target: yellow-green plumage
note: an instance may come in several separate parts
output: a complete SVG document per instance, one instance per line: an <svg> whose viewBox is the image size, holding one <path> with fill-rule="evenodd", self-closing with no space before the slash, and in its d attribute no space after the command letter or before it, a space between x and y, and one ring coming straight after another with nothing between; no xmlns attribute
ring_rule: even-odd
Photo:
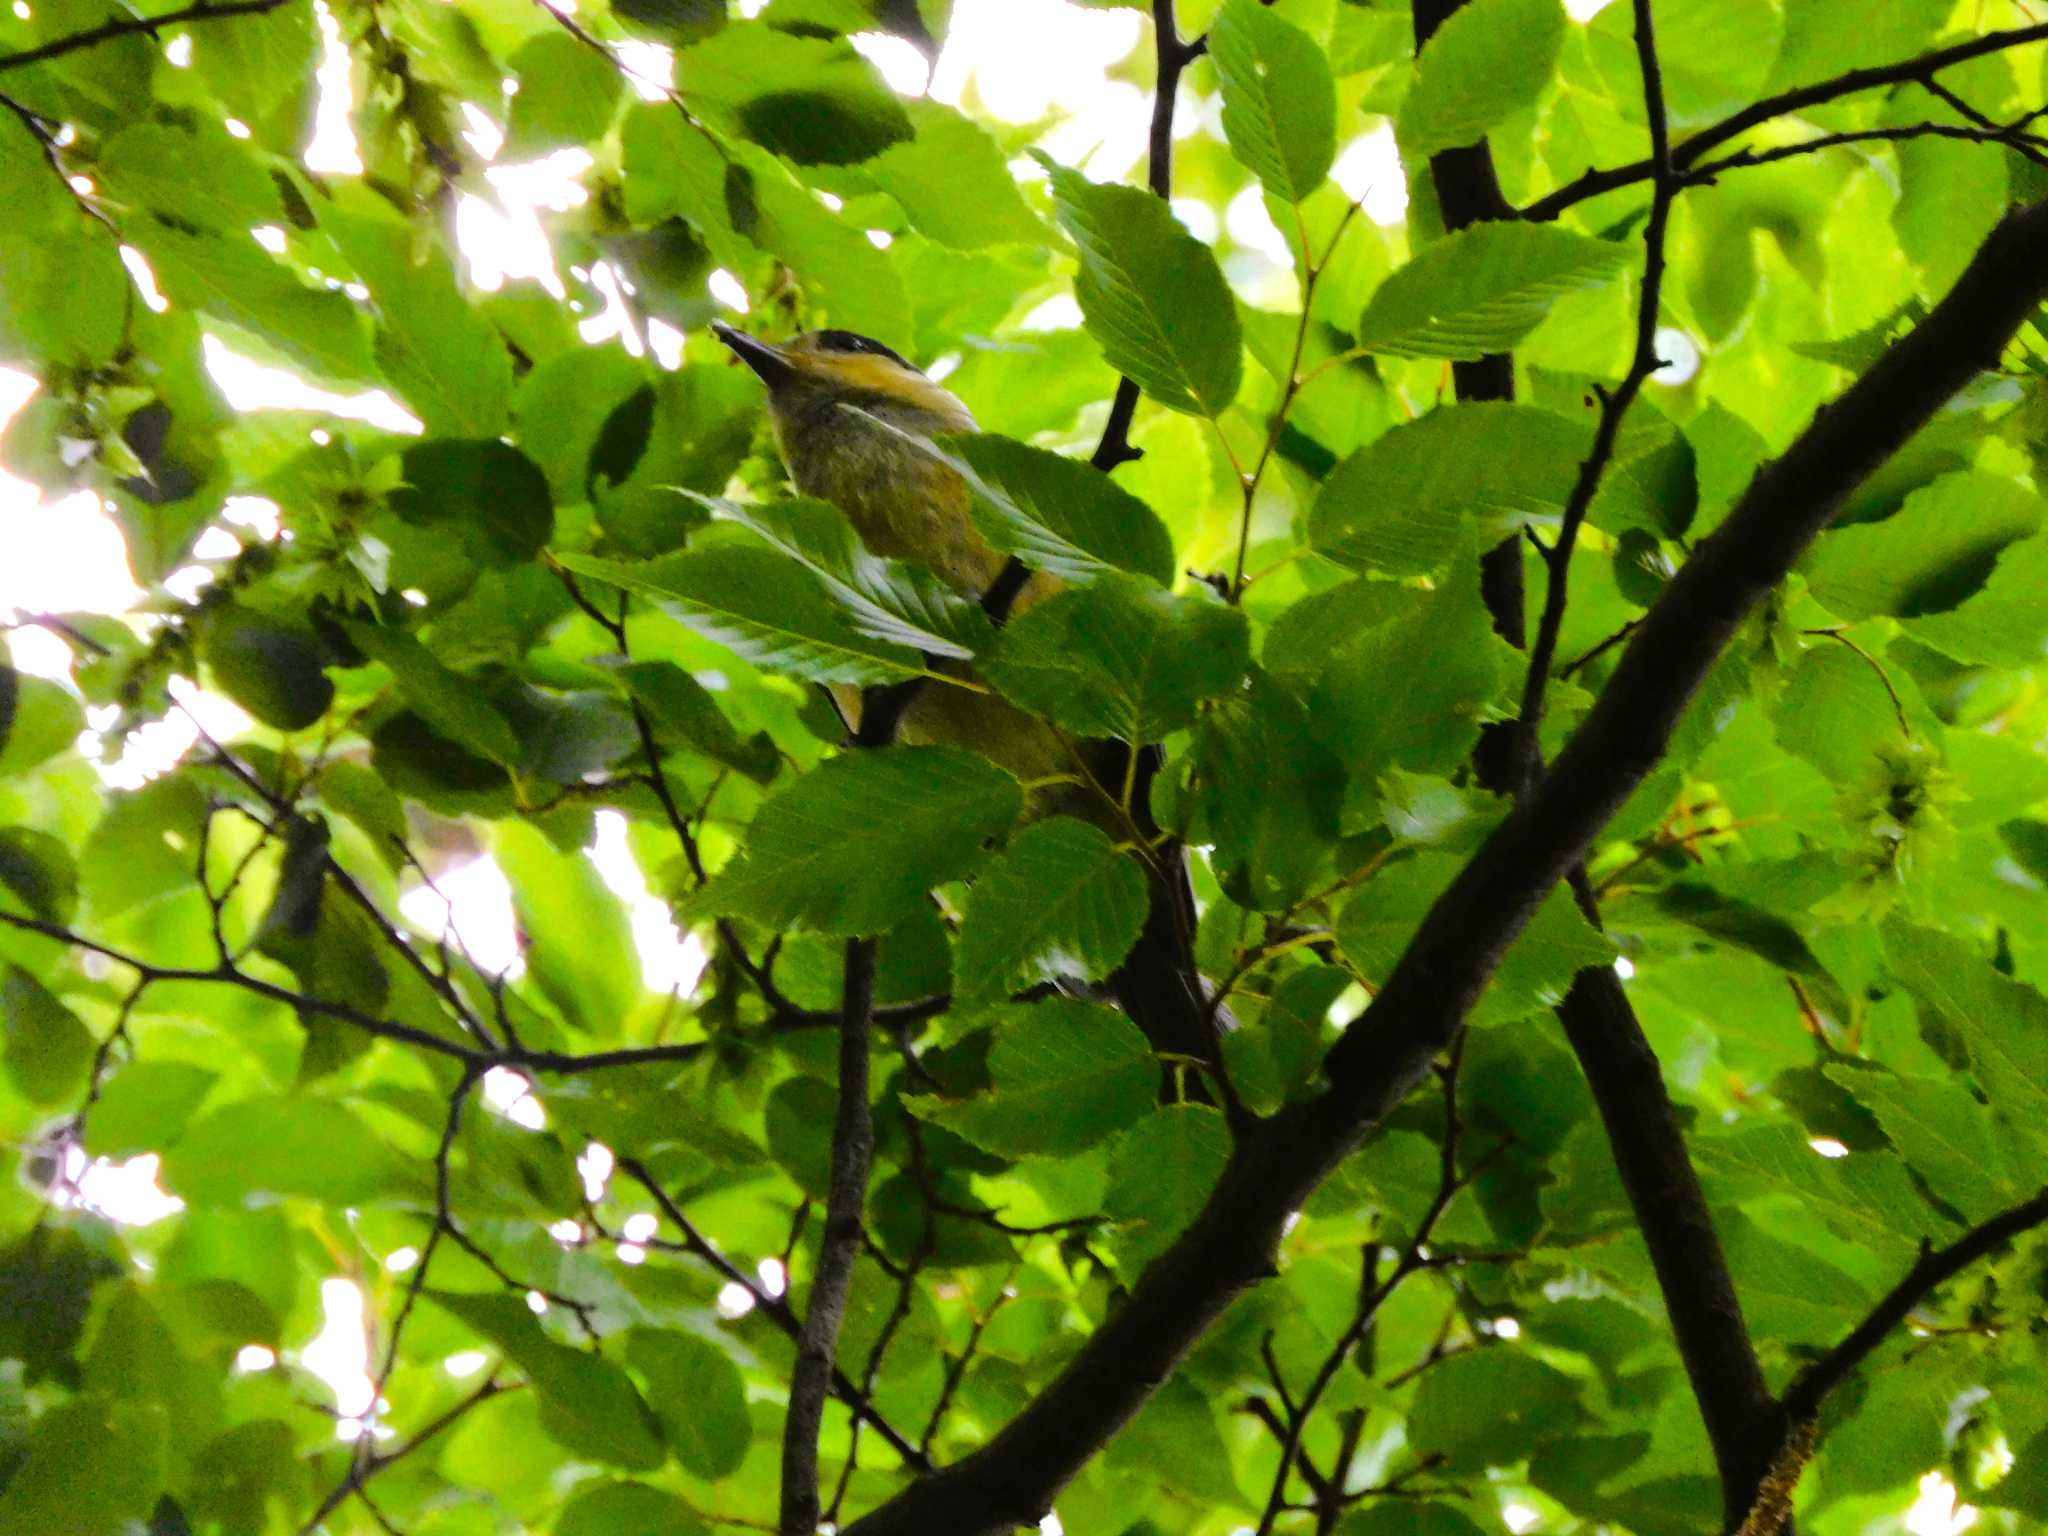
<svg viewBox="0 0 2048 1536"><path fill-rule="evenodd" d="M723 330L725 339L769 385L771 423L796 490L839 506L872 553L922 562L959 593L977 599L994 581L1005 559L980 536L970 513L968 488L957 473L898 433L924 438L977 429L965 404L889 352L835 349L827 340L841 338L871 349L875 344L837 332L808 332L776 348ZM1073 774L1082 766L1056 732L990 693L937 685L921 692L898 729L902 741L970 745L1028 781ZM1059 589L1057 579L1039 573L1027 584L1013 611L1021 611ZM850 722L858 727L859 690L835 687L834 696Z"/></svg>

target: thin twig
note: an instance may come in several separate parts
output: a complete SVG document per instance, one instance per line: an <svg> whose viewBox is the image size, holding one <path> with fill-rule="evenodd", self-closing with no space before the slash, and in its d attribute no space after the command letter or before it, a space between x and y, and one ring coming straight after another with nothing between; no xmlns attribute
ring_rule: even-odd
<svg viewBox="0 0 2048 1536"><path fill-rule="evenodd" d="M1673 168L1685 173L1715 150L1764 123L1853 94L1908 82L1926 83L1944 69L2048 38L2048 22L1995 32L1889 64L1854 70L1757 101L1693 135L1672 154ZM1581 201L1653 178L1657 170L1652 158L1617 167L1592 169L1522 209L1520 217L1533 222L1550 221Z"/></svg>
<svg viewBox="0 0 2048 1536"><path fill-rule="evenodd" d="M1666 260L1666 238L1670 209L1676 193L1661 67L1656 47L1650 0L1633 0L1635 41L1652 149L1653 196L1644 236L1646 257L1632 362L1619 387L1601 395L1601 412L1593 446L1582 464L1554 542L1545 555L1547 575L1545 600L1531 651L1518 718L1523 738L1532 743L1543 718L1548 684L1568 597L1570 565L1576 539L1615 449L1623 419L1660 362L1655 343ZM1534 752L1523 753L1524 771L1533 770Z"/></svg>
<svg viewBox="0 0 2048 1536"><path fill-rule="evenodd" d="M0 73L36 64L125 36L146 34L154 38L160 29L181 24L265 13L278 8L286 0L203 0L182 10L153 16L115 18L93 28L71 33L36 47L0 56Z"/></svg>

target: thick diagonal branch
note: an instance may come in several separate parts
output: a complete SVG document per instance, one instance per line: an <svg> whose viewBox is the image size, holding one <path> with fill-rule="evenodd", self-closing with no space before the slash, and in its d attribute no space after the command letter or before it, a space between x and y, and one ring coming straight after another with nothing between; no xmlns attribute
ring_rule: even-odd
<svg viewBox="0 0 2048 1536"><path fill-rule="evenodd" d="M1550 771L1440 897L1367 1012L1351 1024L1326 1063L1331 1088L1244 1134L1203 1211L1054 1381L982 1450L904 1492L849 1528L849 1536L993 1536L1041 1518L1056 1493L1142 1405L1235 1297L1270 1273L1286 1218L1345 1153L1421 1081L1529 917L1662 755L1685 706L1748 613L1786 573L1843 500L1997 354L2048 290L2048 202L2002 221L1941 305L1810 426L1780 460L1761 472L1723 526L1702 544L1638 628L1605 692Z"/></svg>

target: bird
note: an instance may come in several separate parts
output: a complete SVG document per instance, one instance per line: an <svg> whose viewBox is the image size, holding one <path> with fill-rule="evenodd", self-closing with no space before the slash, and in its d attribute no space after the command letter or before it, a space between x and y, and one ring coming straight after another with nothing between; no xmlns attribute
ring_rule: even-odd
<svg viewBox="0 0 2048 1536"><path fill-rule="evenodd" d="M961 595L980 600L1003 571L1007 560L982 537L972 518L970 489L957 470L915 440L979 430L967 405L881 341L843 329L813 329L776 344L716 321L713 332L764 383L775 442L795 491L839 507L870 553L920 562ZM979 751L1029 784L1061 779L1080 787L1035 797L1031 814L1072 814L1093 822L1121 841L1133 831L1119 798L1100 786L1121 782L1124 754L1145 750L1146 743L1075 742L991 691L929 686L913 701L897 728L900 742L959 745ZM1194 904L1182 849L1169 842L1147 854L1149 914L1131 953L1109 979L1110 992L1158 1052L1214 1067L1219 1060L1216 1011L1209 1006L1192 955ZM1011 611L1019 614L1061 590L1059 578L1034 571L1018 593ZM850 731L859 730L859 691L837 688L833 694ZM1139 796L1140 844L1157 838Z"/></svg>

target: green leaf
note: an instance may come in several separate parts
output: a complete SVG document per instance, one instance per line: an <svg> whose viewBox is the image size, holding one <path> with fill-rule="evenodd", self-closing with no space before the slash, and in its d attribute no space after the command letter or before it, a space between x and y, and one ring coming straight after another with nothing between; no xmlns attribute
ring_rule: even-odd
<svg viewBox="0 0 2048 1536"><path fill-rule="evenodd" d="M402 696L437 733L506 767L516 766L521 756L521 746L505 716L480 693L475 682L447 667L413 635L402 629L351 621L344 626L361 653L390 670Z"/></svg>
<svg viewBox="0 0 2048 1536"><path fill-rule="evenodd" d="M1210 54L1222 83L1222 124L1234 154L1259 177L1271 195L1298 204L1323 183L1336 154L1336 89L1323 51L1309 34L1252 0L1225 0L1208 34Z"/></svg>
<svg viewBox="0 0 2048 1536"><path fill-rule="evenodd" d="M191 1126L163 1155L162 1178L166 1189L197 1205L255 1204L267 1197L301 1197L337 1206L360 1206L421 1192L427 1170L389 1145L348 1109L328 1099L302 1094L251 1097L222 1105Z"/></svg>
<svg viewBox="0 0 2048 1536"><path fill-rule="evenodd" d="M1242 339L1234 303L1213 253L1185 230L1162 200L1136 188L1096 184L1040 155L1051 179L1059 219L1080 248L1081 268L1074 287L1089 331L1102 347L1108 361L1162 404L1192 414L1218 416L1235 400L1242 377Z"/></svg>
<svg viewBox="0 0 2048 1536"><path fill-rule="evenodd" d="M1330 863L1345 786L1344 765L1311 733L1309 713L1298 695L1256 670L1246 691L1223 698L1203 716L1196 729L1192 769L1206 788L1199 802L1198 840L1213 840L1215 868L1233 900L1260 911L1277 912L1307 892Z"/></svg>
<svg viewBox="0 0 2048 1536"><path fill-rule="evenodd" d="M666 1458L653 1415L622 1368L596 1355L558 1343L547 1336L523 1298L502 1292L467 1294L429 1289L423 1294L499 1348L525 1373L541 1403L541 1422L548 1435L566 1448L605 1464L650 1471Z"/></svg>
<svg viewBox="0 0 2048 1536"><path fill-rule="evenodd" d="M1848 1092L1874 1115L1886 1136L1933 1193L1971 1221L1980 1221L2017 1202L2023 1195L2006 1171L1990 1111L1960 1084L1942 1079L1900 1076L1842 1065L1824 1068L1829 1079Z"/></svg>
<svg viewBox="0 0 2048 1536"><path fill-rule="evenodd" d="M769 1094L764 1110L764 1134L771 1158L809 1198L822 1200L828 1196L831 1178L831 1135L836 1112L836 1091L820 1078L801 1075L785 1079Z"/></svg>
<svg viewBox="0 0 2048 1536"><path fill-rule="evenodd" d="M878 933L918 911L932 886L971 874L984 862L988 842L1003 835L1022 809L1022 790L1014 778L978 755L948 747L895 747L835 757L765 801L751 825L744 860L722 871L684 907L695 916L723 913L748 916L774 929L798 923L832 934Z"/></svg>
<svg viewBox="0 0 2048 1536"><path fill-rule="evenodd" d="M1062 815L1037 823L1018 834L975 883L955 950L954 1004L962 1008L997 1001L1036 982L1074 976L1091 981L1103 980L1128 953L1143 927L1148 901L1146 878L1136 861L1115 847L1101 829Z"/></svg>
<svg viewBox="0 0 2048 1536"><path fill-rule="evenodd" d="M224 132L199 133L158 123L137 122L108 142L95 168L95 177L110 196L180 223L243 237L252 226L282 223L285 211L275 181L253 155Z"/></svg>
<svg viewBox="0 0 2048 1536"><path fill-rule="evenodd" d="M46 922L68 924L78 905L79 873L66 846L52 835L24 827L0 827L0 897Z"/></svg>
<svg viewBox="0 0 2048 1536"><path fill-rule="evenodd" d="M1140 745L1192 724L1200 701L1234 690L1249 664L1249 632L1242 613L1202 589L1180 598L1144 580L1119 574L1105 577L1090 586L1062 591L1004 627L983 667L992 682L1017 704L1083 736L1113 735Z"/></svg>
<svg viewBox="0 0 2048 1536"><path fill-rule="evenodd" d="M816 574L860 634L888 644L955 659L970 659L986 647L994 631L978 606L946 586L930 569L915 562L885 559L866 551L847 516L832 504L807 497L766 503L714 502L710 503Z"/></svg>
<svg viewBox="0 0 2048 1536"><path fill-rule="evenodd" d="M1159 1067L1143 1034L1120 1011L1073 999L1057 998L1002 1010L989 1057L991 1091L957 1103L931 1096L905 1095L904 1105L922 1119L943 1126L983 1149L1005 1157L1060 1156L1081 1152L1149 1115L1158 1099Z"/></svg>
<svg viewBox="0 0 2048 1536"><path fill-rule="evenodd" d="M592 462L609 421L637 392L651 391L648 365L617 347L576 347L538 364L519 384L514 402L522 451L544 470L553 499L566 506L589 500L597 466Z"/></svg>
<svg viewBox="0 0 2048 1536"><path fill-rule="evenodd" d="M706 1529L690 1506L674 1494L646 1483L619 1481L582 1487L563 1507L552 1528L555 1536L702 1536Z"/></svg>
<svg viewBox="0 0 2048 1536"><path fill-rule="evenodd" d="M622 667L619 674L629 694L645 713L658 745L696 751L739 771L762 785L772 781L782 763L772 738L762 730L743 741L709 690L688 672L672 662L634 662Z"/></svg>
<svg viewBox="0 0 2048 1536"><path fill-rule="evenodd" d="M1373 295L1360 319L1357 340L1361 347L1387 355L1475 360L1489 353L1508 351L1536 328L1559 298L1606 283L1628 262L1626 248L1549 225L1488 221L1454 233L1429 245L1385 281Z"/></svg>
<svg viewBox="0 0 2048 1536"><path fill-rule="evenodd" d="M765 27L728 27L681 53L676 63L687 101L714 120L800 165L860 163L913 135L909 114L868 62L844 39L801 35Z"/></svg>
<svg viewBox="0 0 2048 1536"><path fill-rule="evenodd" d="M605 54L561 30L549 30L530 39L507 61L521 88L511 99L506 147L524 158L566 146L578 146L601 137L609 126L622 89L620 71Z"/></svg>
<svg viewBox="0 0 2048 1536"><path fill-rule="evenodd" d="M1904 626L1908 634L1957 659L1979 665L2016 668L2036 666L2048 651L2048 608L2038 598L2048 580L2048 533L2011 544L1998 553L1997 563L1982 587L1953 610L1910 617Z"/></svg>
<svg viewBox="0 0 2048 1536"><path fill-rule="evenodd" d="M132 290L113 239L97 232L72 244L48 243L22 250L17 259L0 267L8 275L0 281L0 339L6 336L10 308L12 328L33 351L56 365L88 369L109 362L122 345Z"/></svg>
<svg viewBox="0 0 2048 1536"><path fill-rule="evenodd" d="M1348 567L1400 576L1433 574L1444 569L1473 529L1480 548L1491 547L1521 527L1555 528L1592 442L1586 427L1534 406L1477 401L1440 407L1415 421L1394 427L1339 464L1321 486L1308 518L1309 541L1319 553Z"/></svg>
<svg viewBox="0 0 2048 1536"><path fill-rule="evenodd" d="M173 305L189 306L238 327L271 348L289 363L308 369L318 378L349 384L371 381L375 374L368 336L355 303L341 292L308 287L251 239L191 233L159 223L130 231L130 236L145 251L160 288Z"/></svg>
<svg viewBox="0 0 2048 1536"><path fill-rule="evenodd" d="M214 612L206 626L202 655L218 687L260 721L286 733L306 729L323 718L334 697L334 685L322 670L328 657L312 628L238 606Z"/></svg>
<svg viewBox="0 0 2048 1536"><path fill-rule="evenodd" d="M1024 202L1001 149L987 129L952 108L926 102L916 116L915 138L892 145L863 166L864 172L901 205L914 228L941 244L962 251L1005 243L1044 244L1050 232Z"/></svg>
<svg viewBox="0 0 2048 1536"><path fill-rule="evenodd" d="M77 1016L28 972L10 966L0 982L0 1025L4 1025L6 1071L24 1097L33 1104L50 1105L75 1101L84 1085L97 1042Z"/></svg>
<svg viewBox="0 0 2048 1536"><path fill-rule="evenodd" d="M1164 1251L1202 1208L1229 1158L1231 1138L1222 1113L1206 1106L1176 1105L1155 1109L1120 1138L1112 1148L1104 1213L1121 1224L1117 1251L1119 1268L1131 1276Z"/></svg>
<svg viewBox="0 0 2048 1536"><path fill-rule="evenodd" d="M1378 778L1390 768L1443 775L1465 762L1508 672L1508 650L1495 634L1477 589L1476 562L1468 560L1463 574L1337 651L1308 695L1310 733L1343 763L1350 779L1343 815L1347 828L1378 821Z"/></svg>
<svg viewBox="0 0 2048 1536"><path fill-rule="evenodd" d="M371 294L379 319L375 351L379 370L419 416L430 435L495 440L506 428L512 389L511 359L494 326L460 296L449 260L434 246L419 248L411 228L378 215L356 216L332 210L323 218L323 227L335 240Z"/></svg>
<svg viewBox="0 0 2048 1536"><path fill-rule="evenodd" d="M2010 479L1974 470L1941 477L1911 493L1897 512L1879 522L1853 524L1824 533L1802 566L1814 596L1843 618L1858 620L1880 615L1915 617L1954 610L1984 588L2005 548L2040 531L2048 512L2039 496Z"/></svg>
<svg viewBox="0 0 2048 1536"><path fill-rule="evenodd" d="M2001 975L1969 945L1935 929L1916 927L1896 918L1886 922L1882 937L1892 972L1922 1004L1934 1010L1963 1043L1978 1081L1998 1116L2039 1147L2048 1144L2048 999L2034 989Z"/></svg>
<svg viewBox="0 0 2048 1536"><path fill-rule="evenodd" d="M740 270L759 257L760 249L752 241L758 215L752 178L746 168L725 153L717 137L692 126L667 102L636 102L629 108L620 133L625 214L637 226L657 225L672 217L684 218L721 262Z"/></svg>
<svg viewBox="0 0 2048 1536"><path fill-rule="evenodd" d="M896 682L926 673L916 652L862 635L812 574L795 561L767 549L726 546L686 552L635 565L574 554L556 557L565 569L647 597L702 636L728 646L741 658L761 668L815 682L863 685Z"/></svg>
<svg viewBox="0 0 2048 1536"><path fill-rule="evenodd" d="M796 179L779 160L748 144L727 147L733 165L723 175L721 205L739 209L748 238L789 266L800 279L812 314L867 335L885 338L903 336L909 329L909 305L903 282L887 252L875 248L859 225L826 208L808 185Z"/></svg>
<svg viewBox="0 0 2048 1536"><path fill-rule="evenodd" d="M288 97L306 90L320 61L321 43L315 16L308 7L282 6L268 12L244 13L230 27L198 26L190 29L192 69L225 105L255 122L266 118Z"/></svg>
<svg viewBox="0 0 2048 1536"><path fill-rule="evenodd" d="M218 1078L217 1073L187 1062L143 1060L125 1065L107 1080L86 1115L84 1138L86 1148L94 1157L123 1158L142 1152L161 1150L179 1136Z"/></svg>
<svg viewBox="0 0 2048 1536"><path fill-rule="evenodd" d="M1423 48L1417 60L1417 76L1403 103L1396 133L1404 153L1418 161L1439 151L1472 144L1511 116L1535 103L1549 82L1566 33L1566 17L1558 0L1473 0L1451 12Z"/></svg>
<svg viewBox="0 0 2048 1536"><path fill-rule="evenodd" d="M594 863L581 853L562 853L531 824L507 821L496 826L491 848L511 887L515 915L526 940L525 957L535 982L567 1020L595 1036L614 1039L641 992L641 967L625 908L606 886Z"/></svg>
<svg viewBox="0 0 2048 1536"><path fill-rule="evenodd" d="M1455 1466L1472 1468L1521 1458L1537 1439L1568 1432L1584 1414L1579 1405L1580 1388L1572 1378L1520 1348L1494 1343L1447 1358L1423 1375L1408 1420L1409 1441L1419 1454L1441 1453Z"/></svg>
<svg viewBox="0 0 2048 1536"><path fill-rule="evenodd" d="M626 1361L647 1383L650 1401L677 1462L694 1477L713 1481L732 1475L743 1463L752 1435L743 1381L729 1354L706 1340L677 1330L636 1328L626 1335ZM675 1526L662 1526L662 1536Z"/></svg>
<svg viewBox="0 0 2048 1536"><path fill-rule="evenodd" d="M38 1419L26 1446L26 1458L0 1493L0 1536L45 1536L61 1530L67 1536L122 1536L149 1516L165 1483L168 1424L159 1404L94 1392L52 1407Z"/></svg>
<svg viewBox="0 0 2048 1536"><path fill-rule="evenodd" d="M391 493L390 505L406 522L419 527L453 530L471 560L483 567L517 566L531 560L554 533L554 516L548 483L538 466L521 451L495 439L468 441L436 438L407 449L402 456L404 482Z"/></svg>
<svg viewBox="0 0 2048 1536"><path fill-rule="evenodd" d="M86 726L83 708L73 694L48 679L21 673L0 661L0 778L23 775L72 745Z"/></svg>
<svg viewBox="0 0 2048 1536"><path fill-rule="evenodd" d="M940 441L970 486L976 525L994 549L1016 555L1031 567L1083 584L1110 570L1130 571L1170 586L1175 570L1172 538L1151 508L1085 463L993 434L948 436Z"/></svg>

